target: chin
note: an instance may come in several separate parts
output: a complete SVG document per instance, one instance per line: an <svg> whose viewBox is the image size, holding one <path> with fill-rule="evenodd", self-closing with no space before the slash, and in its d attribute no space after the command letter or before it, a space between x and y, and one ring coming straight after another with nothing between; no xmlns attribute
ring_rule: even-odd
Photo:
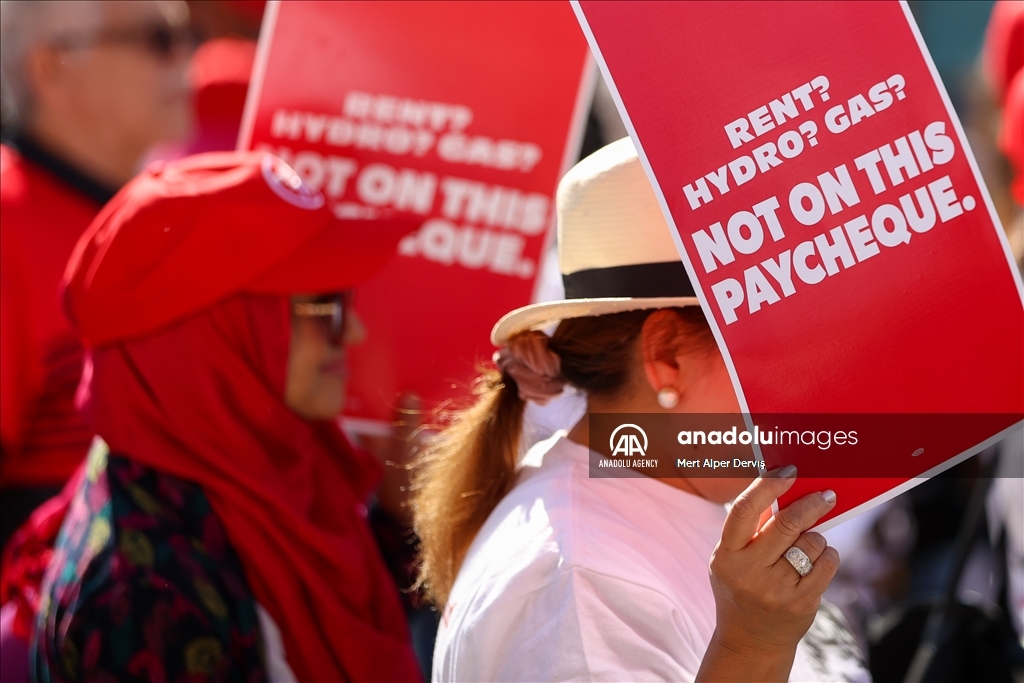
<svg viewBox="0 0 1024 683"><path fill-rule="evenodd" d="M307 411L303 417L310 421L325 421L334 420L340 417L341 409L333 410L326 408L316 408L318 409Z"/></svg>
<svg viewBox="0 0 1024 683"><path fill-rule="evenodd" d="M329 420L339 417L344 407L344 395L343 391L325 391L317 402L317 408L316 412L319 419Z"/></svg>
<svg viewBox="0 0 1024 683"><path fill-rule="evenodd" d="M292 400L286 399L285 403L296 413L305 420L314 421L335 419L340 416L344 403L344 394L335 387L329 385L319 387L314 391L305 394Z"/></svg>

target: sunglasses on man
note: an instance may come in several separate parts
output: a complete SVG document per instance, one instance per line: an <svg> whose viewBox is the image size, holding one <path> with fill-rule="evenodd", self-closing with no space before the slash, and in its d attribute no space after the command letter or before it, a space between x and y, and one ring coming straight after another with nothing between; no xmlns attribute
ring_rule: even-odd
<svg viewBox="0 0 1024 683"><path fill-rule="evenodd" d="M101 30L96 32L62 36L51 42L53 46L65 50L77 50L99 45L124 45L140 47L161 61L170 61L175 57L194 48L199 42L193 30L187 25L173 25L163 22L155 22L147 25L130 28Z"/></svg>

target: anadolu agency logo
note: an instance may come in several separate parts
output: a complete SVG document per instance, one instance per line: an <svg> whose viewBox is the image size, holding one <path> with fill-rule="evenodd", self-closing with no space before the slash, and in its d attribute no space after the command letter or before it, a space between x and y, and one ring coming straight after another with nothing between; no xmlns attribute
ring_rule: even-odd
<svg viewBox="0 0 1024 683"><path fill-rule="evenodd" d="M611 451L611 457L621 456L625 458L636 457L644 458L648 447L648 436L642 428L634 424L620 424L611 434L609 441L609 447Z"/></svg>

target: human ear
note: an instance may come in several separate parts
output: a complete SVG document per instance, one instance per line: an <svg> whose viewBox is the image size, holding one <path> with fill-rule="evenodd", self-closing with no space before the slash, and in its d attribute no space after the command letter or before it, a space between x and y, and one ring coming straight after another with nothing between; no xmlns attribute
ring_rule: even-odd
<svg viewBox="0 0 1024 683"><path fill-rule="evenodd" d="M682 394L680 366L677 359L677 340L681 331L681 321L673 311L663 309L651 313L645 321L640 334L640 353L646 379L654 395L666 387L675 388L678 393Z"/></svg>
<svg viewBox="0 0 1024 683"><path fill-rule="evenodd" d="M50 101L52 94L59 85L62 79L63 71L64 51L48 46L42 45L30 49L25 59L25 70L31 94L31 99L43 102Z"/></svg>

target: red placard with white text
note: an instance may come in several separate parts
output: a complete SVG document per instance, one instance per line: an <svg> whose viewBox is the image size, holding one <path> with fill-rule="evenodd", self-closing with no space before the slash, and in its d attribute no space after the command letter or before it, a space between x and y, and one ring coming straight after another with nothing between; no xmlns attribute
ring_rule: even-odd
<svg viewBox="0 0 1024 683"><path fill-rule="evenodd" d="M399 255L384 272L358 289L356 307L369 333L365 343L351 350L346 414L360 430L391 420L399 392L414 391L430 405L465 394L479 362L493 353L488 332L501 315L531 301L542 255L552 233L556 181L575 159L595 74L586 41L568 3L271 2L268 6L239 142L240 148L266 149L284 158L311 185L323 191L339 217L393 208L423 215L422 227L400 244Z"/></svg>
<svg viewBox="0 0 1024 683"><path fill-rule="evenodd" d="M743 408L754 423L761 414L822 414L870 416L906 415L908 420L887 422L885 446L857 458L871 458L878 475L818 480L801 479L780 505L812 490L835 488L839 499L827 527L960 461L1006 433L1024 414L1024 288L960 125L905 2L766 2L722 3L598 2L584 0L572 3L675 233L674 239L718 339ZM784 464L787 456L776 447L760 447L767 468Z"/></svg>

